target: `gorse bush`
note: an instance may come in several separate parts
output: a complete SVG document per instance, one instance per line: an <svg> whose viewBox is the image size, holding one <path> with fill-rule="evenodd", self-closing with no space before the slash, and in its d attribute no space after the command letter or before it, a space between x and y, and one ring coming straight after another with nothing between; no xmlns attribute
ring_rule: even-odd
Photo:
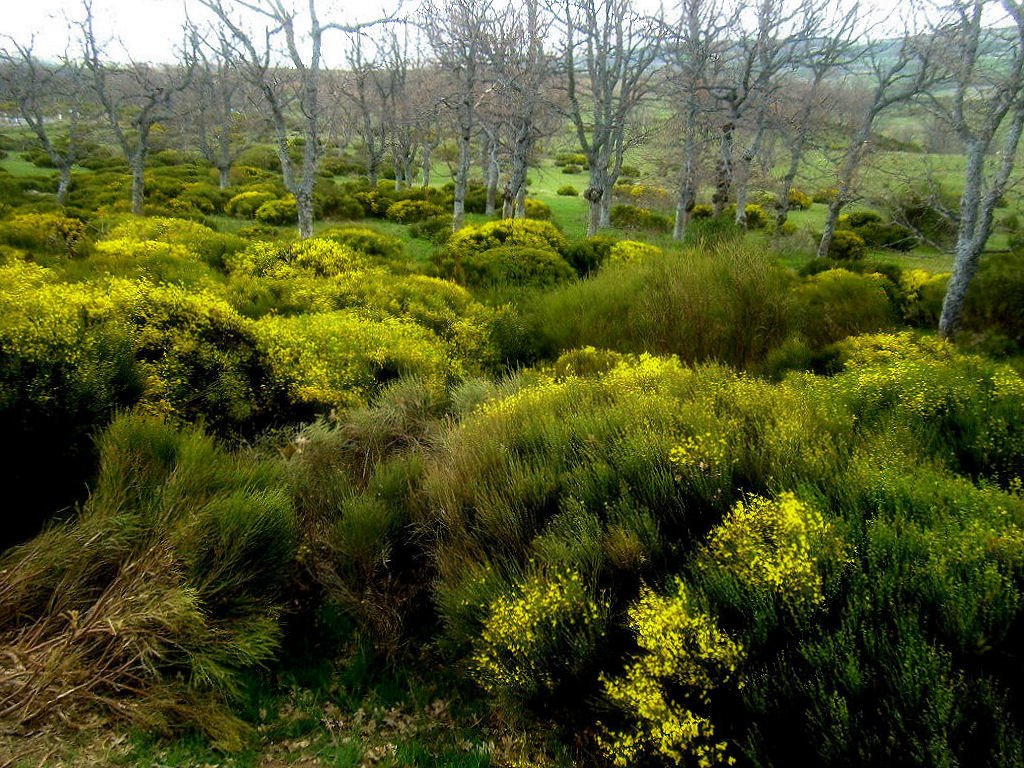
<svg viewBox="0 0 1024 768"><path fill-rule="evenodd" d="M1020 737L1007 697L1018 676L990 655L1010 648L1022 575L1019 526L1024 507L1006 471L1024 456L1019 417L1024 411L1024 380L1010 368L959 354L951 346L906 335L859 337L841 344L842 371L830 379L803 375L772 385L714 368L690 370L671 360L624 358L584 349L548 372L527 373L478 405L454 429L423 479L427 503L418 513L438 552L437 604L453 651L468 655L473 675L501 708L519 716L551 718L566 728L601 724L599 742L612 762L723 762L736 757L804 764L841 761L856 746L868 763L880 765L904 755L907 742L922 745L915 766L1018 748ZM628 610L636 650L615 641L612 626ZM798 741L764 726L791 718L801 712ZM947 717L979 729L978 739L961 740ZM850 663L869 677L850 687ZM954 472L987 476L980 486Z"/></svg>
<svg viewBox="0 0 1024 768"><path fill-rule="evenodd" d="M439 206L424 200L414 200L410 199L397 201L388 207L386 215L388 219L398 223L407 224L421 221L443 215L446 211Z"/></svg>
<svg viewBox="0 0 1024 768"><path fill-rule="evenodd" d="M477 226L466 227L452 235L447 244L448 251L458 257L463 257L472 253L479 253L502 246L519 246L549 250L561 255L565 253L568 247L568 242L564 235L551 223L526 219L504 219Z"/></svg>
<svg viewBox="0 0 1024 768"><path fill-rule="evenodd" d="M828 253L829 258L840 260L851 260L864 258L866 251L866 245L864 239L852 230L836 229L829 244Z"/></svg>
<svg viewBox="0 0 1024 768"><path fill-rule="evenodd" d="M0 222L0 242L30 251L39 251L56 254L68 258L73 258L87 251L89 243L85 224L80 220L50 213L25 213L16 215Z"/></svg>
<svg viewBox="0 0 1024 768"><path fill-rule="evenodd" d="M587 280L537 298L529 312L537 336L552 354L575 347L588 345L638 353L646 350L675 354L688 361L715 359L743 367L757 362L786 335L789 322L789 278L785 270L768 262L762 255L746 247L725 245L709 253L695 251L658 253L646 245L643 259L629 264L609 264Z"/></svg>
<svg viewBox="0 0 1024 768"><path fill-rule="evenodd" d="M264 224L279 226L297 223L298 213L297 203L294 197L290 196L286 198L266 201L255 210L255 219Z"/></svg>
<svg viewBox="0 0 1024 768"><path fill-rule="evenodd" d="M318 234L319 238L331 240L367 256L378 257L385 260L392 260L399 259L403 253L403 244L399 238L362 227L345 227L326 230Z"/></svg>
<svg viewBox="0 0 1024 768"><path fill-rule="evenodd" d="M471 286L489 286L494 287L508 285L544 287L575 278L575 271L559 254L547 249L509 245L467 254L460 263L464 282Z"/></svg>
<svg viewBox="0 0 1024 768"><path fill-rule="evenodd" d="M256 211L265 203L277 199L277 195L273 192L257 190L249 190L238 194L228 200L224 207L225 214L241 218L255 218Z"/></svg>
<svg viewBox="0 0 1024 768"><path fill-rule="evenodd" d="M283 596L295 554L297 522L278 470L249 456L231 456L194 428L180 432L145 416L116 420L99 443L101 466L96 486L80 515L5 555L0 566L6 576L0 589L0 689L6 702L16 705L15 726L22 731L56 719L63 711L81 718L94 713L165 731L184 727L202 729L224 748L239 748L246 726L224 706L240 693L245 673L273 658L280 642ZM48 704L55 699L62 702L60 711Z"/></svg>
<svg viewBox="0 0 1024 768"><path fill-rule="evenodd" d="M203 225L178 219L147 217L129 219L117 225L107 233L104 240L125 240L158 241L184 248L198 256L209 265L218 268L223 268L226 258L245 247L244 241L235 236L217 232Z"/></svg>
<svg viewBox="0 0 1024 768"><path fill-rule="evenodd" d="M386 384L402 376L417 375L439 391L460 374L460 367L446 344L430 331L414 323L394 318L377 321L364 318L357 312L341 310L293 317L265 317L256 323L254 329L260 347L269 362L272 382L287 392L289 399L305 407L309 413L327 412L334 408L363 404Z"/></svg>
<svg viewBox="0 0 1024 768"><path fill-rule="evenodd" d="M798 329L813 347L819 348L853 335L874 332L891 327L895 320L895 310L885 290L886 277L876 274L862 275L840 269L832 269L807 278L794 289L794 306Z"/></svg>
<svg viewBox="0 0 1024 768"><path fill-rule="evenodd" d="M662 254L661 249L656 246L636 241L624 240L613 244L609 251L608 261L612 264L633 264L638 263L648 258L657 257Z"/></svg>
<svg viewBox="0 0 1024 768"><path fill-rule="evenodd" d="M628 230L639 229L661 232L667 232L671 231L673 224L671 217L661 213L632 205L620 204L612 206L610 213L610 222L612 226Z"/></svg>

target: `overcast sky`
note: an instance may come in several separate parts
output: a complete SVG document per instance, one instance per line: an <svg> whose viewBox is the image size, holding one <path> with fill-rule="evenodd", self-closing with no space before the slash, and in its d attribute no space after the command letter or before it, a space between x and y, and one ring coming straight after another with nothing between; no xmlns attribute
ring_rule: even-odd
<svg viewBox="0 0 1024 768"><path fill-rule="evenodd" d="M113 41L108 47L108 55L114 59L123 59L125 49L131 58L139 61L168 62L176 59L175 48L179 45L185 16L183 0L94 0L94 27L99 38ZM0 32L22 42L35 35L35 52L47 58L63 54L68 39L67 18L74 20L82 18L81 0L0 0ZM322 20L349 22L380 17L385 6L393 10L398 5L397 0L358 0L341 3L337 0L318 0L318 14ZM195 2L189 2L189 10L198 20L207 18ZM402 7L408 8L412 4L407 0Z"/></svg>
<svg viewBox="0 0 1024 768"><path fill-rule="evenodd" d="M176 60L175 48L180 42L185 13L185 0L93 0L96 31L101 40L110 39L106 54L113 60L124 60L126 56L138 61L167 62ZM56 57L64 52L68 37L67 18L78 19L82 16L81 0L0 0L0 31L22 42L35 35L35 53L43 57ZM378 18L399 6L399 0L317 0L320 19L350 23ZM889 25L894 30L899 16L891 10L896 6L905 12L909 5L903 0L862 0L862 6L874 7L880 17L889 16L878 29ZM325 42L325 64L338 67L342 63L343 47ZM207 18L193 0L188 5L197 22ZM402 11L408 14L418 4L418 0L403 0ZM641 7L657 8L661 0L637 0ZM666 0L665 5L671 8L674 0Z"/></svg>

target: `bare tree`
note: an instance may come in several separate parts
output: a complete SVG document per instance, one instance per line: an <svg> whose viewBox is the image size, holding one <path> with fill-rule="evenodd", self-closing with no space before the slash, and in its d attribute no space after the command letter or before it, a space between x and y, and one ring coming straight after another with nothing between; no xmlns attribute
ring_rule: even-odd
<svg viewBox="0 0 1024 768"><path fill-rule="evenodd" d="M877 118L896 105L906 103L925 94L942 76L933 64L936 43L930 36L921 34L912 29L910 21L905 21L905 30L900 38L883 42L874 42L865 46L863 57L858 57L849 69L864 63L866 70L861 75L870 79L871 85L866 104L861 114L856 132L840 160L836 180L837 193L829 207L823 232L816 255L819 259L827 256L839 216L843 208L855 199L854 184L856 175L863 161L872 148L872 139Z"/></svg>
<svg viewBox="0 0 1024 768"><path fill-rule="evenodd" d="M502 213L504 217L525 218L526 177L538 140L554 131L555 106L551 97L553 62L544 50L544 40L552 27L552 20L537 0L525 0L525 14L509 14L503 29L498 33L499 41L496 47L494 70L507 133L507 153L510 167Z"/></svg>
<svg viewBox="0 0 1024 768"><path fill-rule="evenodd" d="M324 35L330 31L355 33L380 21L357 25L321 22L317 12L316 0L308 0L306 12L301 14L281 0L196 0L210 10L225 28L246 78L260 91L269 110L276 137L285 185L296 198L300 237L312 237L314 217L313 191L323 148L321 138L326 111L321 103L321 82ZM303 141L301 166L296 169L289 147L288 112L293 103L297 106ZM260 37L249 31L236 13L244 9L256 14L266 24ZM276 66L274 56L281 54L291 67L291 72L283 72ZM309 49L308 55L303 53L299 42L300 24Z"/></svg>
<svg viewBox="0 0 1024 768"><path fill-rule="evenodd" d="M16 105L18 114L32 132L58 174L57 203L64 206L70 189L72 169L78 158L81 147L81 120L85 97L81 63L66 55L53 65L43 63L34 54L34 39L23 45L9 36L0 52L0 87L5 97Z"/></svg>
<svg viewBox="0 0 1024 768"><path fill-rule="evenodd" d="M628 148L642 141L646 134L630 134L628 124L650 91L653 68L659 49L655 22L636 11L629 0L564 0L560 22L564 26L565 46L564 56L570 113L580 145L588 160L590 180L584 195L591 207L587 234L594 235L600 227L608 227L612 189L620 174L624 155Z"/></svg>
<svg viewBox="0 0 1024 768"><path fill-rule="evenodd" d="M952 84L952 96L932 94L929 100L932 108L953 129L965 152L964 190L960 200L959 218L953 272L944 302L939 324L939 335L949 338L956 333L961 318L965 295L991 231L994 212L999 200L1006 191L1014 166L1024 123L1024 4L1016 0L954 0L947 8L947 20L936 34ZM1001 8L1000 24L987 23L986 13Z"/></svg>
<svg viewBox="0 0 1024 768"><path fill-rule="evenodd" d="M861 13L858 2L845 9L837 5L816 8L816 14L808 16L808 37L799 43L794 57L801 70L808 75L801 90L795 92L787 102L788 109L782 110L776 122L789 154L789 164L779 186L776 204L776 236L780 233L788 218L790 193L805 154L811 143L815 128L829 111L828 78L855 60Z"/></svg>
<svg viewBox="0 0 1024 768"><path fill-rule="evenodd" d="M723 0L681 0L677 6L675 19L663 22L666 41L667 77L666 92L674 107L675 117L680 125L680 173L673 238L679 240L683 239L698 192L698 171L702 157L710 140L710 128L707 118L712 109L710 103L710 91L720 72L724 59L727 32L733 24Z"/></svg>
<svg viewBox="0 0 1024 768"><path fill-rule="evenodd" d="M348 100L357 114L355 124L356 134L362 142L366 155L366 172L371 184L376 185L388 145L389 113L394 106L394 78L386 69L376 41L368 40L363 32L359 31L352 36L352 42L346 55L348 70L340 85L341 92ZM373 49L368 53L366 49L368 44Z"/></svg>
<svg viewBox="0 0 1024 768"><path fill-rule="evenodd" d="M189 100L186 130L192 137L202 157L218 170L219 184L222 189L228 187L230 169L242 153L252 145L256 131L255 121L250 118L249 109L255 95L247 87L229 41L218 34L215 39L197 48L197 69L193 85L185 95Z"/></svg>
<svg viewBox="0 0 1024 768"><path fill-rule="evenodd" d="M478 124L477 113L480 99L484 97L486 90L486 72L490 54L490 28L494 21L492 0L445 0L442 4L427 2L421 10L421 22L438 64L451 74L451 93L443 100L454 113L457 131L458 161L453 174L454 182L453 231L461 229L464 223L465 202L472 159L472 143Z"/></svg>
<svg viewBox="0 0 1024 768"><path fill-rule="evenodd" d="M803 0L798 4L788 5L782 0L759 0L755 8L756 20L751 33L741 35L737 45L729 54L729 58L737 63L735 70L738 74L736 81L724 89L724 98L729 108L726 125L723 129L723 146L731 151L733 140L730 135L749 113L752 135L735 165L723 155L723 171L728 170L730 174L722 173L714 203L719 207L727 201L730 182L736 189L735 222L741 227L746 227L746 203L752 164L762 151L764 141L769 132L771 111L781 99L779 93L786 73L800 65L796 55L802 42L813 38L823 0Z"/></svg>
<svg viewBox="0 0 1024 768"><path fill-rule="evenodd" d="M82 36L84 67L117 144L129 164L132 176L131 209L134 214L143 213L144 191L144 174L153 126L172 115L175 99L190 86L195 69L195 39L186 28L185 41L181 51L182 63L175 67L163 67L137 62L118 67L105 60L103 46L95 34L92 0L83 0L84 18L78 25Z"/></svg>

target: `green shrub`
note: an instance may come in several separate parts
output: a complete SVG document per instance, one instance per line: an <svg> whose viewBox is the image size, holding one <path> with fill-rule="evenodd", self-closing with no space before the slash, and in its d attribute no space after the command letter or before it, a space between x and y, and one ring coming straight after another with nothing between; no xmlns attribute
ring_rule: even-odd
<svg viewBox="0 0 1024 768"><path fill-rule="evenodd" d="M390 220L404 224L422 221L440 216L445 213L444 209L427 201L408 199L398 201L390 205L387 210L386 217Z"/></svg>
<svg viewBox="0 0 1024 768"><path fill-rule="evenodd" d="M143 389L142 376L135 365L130 329L119 323L109 322L113 303L103 286L58 284L52 271L23 261L0 266L0 427L8 438L0 449L0 478L8 487L23 489L19 501L7 508L0 531L0 551L34 533L55 511L79 501L87 482L94 474L93 433L106 425L117 410L134 404Z"/></svg>
<svg viewBox="0 0 1024 768"><path fill-rule="evenodd" d="M864 240L866 245L873 248L884 248L906 252L918 246L919 240L911 230L896 223L869 222L857 227L854 231Z"/></svg>
<svg viewBox="0 0 1024 768"><path fill-rule="evenodd" d="M526 218L536 220L549 220L551 217L551 211L549 206L542 201L531 198L525 198L525 208Z"/></svg>
<svg viewBox="0 0 1024 768"><path fill-rule="evenodd" d="M941 248L949 248L955 243L957 232L957 209L959 202L956 196L940 190L936 196L930 197L911 192L891 201L893 220L909 228L918 235Z"/></svg>
<svg viewBox="0 0 1024 768"><path fill-rule="evenodd" d="M615 238L607 235L598 235L571 242L565 254L566 260L576 271L579 276L583 277L597 270L609 256L613 245L617 242Z"/></svg>
<svg viewBox="0 0 1024 768"><path fill-rule="evenodd" d="M230 216L250 219L254 218L258 209L265 203L277 199L277 195L270 191L252 191L242 192L229 199L224 206L225 213Z"/></svg>
<svg viewBox="0 0 1024 768"><path fill-rule="evenodd" d="M176 219L153 217L140 218L134 217L115 226L106 236L106 240L125 240L158 241L183 247L198 256L209 265L218 268L223 268L226 259L243 248L245 244L239 237L216 232L210 228L197 223Z"/></svg>
<svg viewBox="0 0 1024 768"><path fill-rule="evenodd" d="M546 287L568 280L575 276L574 270L560 255L548 249L525 246L506 245L479 252L471 252L462 258L461 267L464 281L468 286L497 287L506 285Z"/></svg>
<svg viewBox="0 0 1024 768"><path fill-rule="evenodd" d="M579 190L574 186L570 184L566 184L558 188L556 194L560 196L575 197L579 195Z"/></svg>
<svg viewBox="0 0 1024 768"><path fill-rule="evenodd" d="M318 234L318 238L331 240L367 256L375 257L386 260L400 259L403 254L403 243L399 238L362 227L329 228Z"/></svg>
<svg viewBox="0 0 1024 768"><path fill-rule="evenodd" d="M489 605L472 659L473 675L477 682L513 716L549 697L558 695L558 688L579 683L576 679L585 669L605 630L607 606L591 595L578 574L573 572L556 572L552 574L537 573L519 582L510 593L501 595Z"/></svg>
<svg viewBox="0 0 1024 768"><path fill-rule="evenodd" d="M699 220L712 218L713 214L713 206L706 204L695 204L690 212L691 219L695 221Z"/></svg>
<svg viewBox="0 0 1024 768"><path fill-rule="evenodd" d="M823 188L815 191L812 197L813 204L814 203L829 205L839 198L839 190L836 188Z"/></svg>
<svg viewBox="0 0 1024 768"><path fill-rule="evenodd" d="M634 264L652 257L657 257L662 254L662 250L656 246L646 243L628 240L614 242L610 249L608 262L612 264Z"/></svg>
<svg viewBox="0 0 1024 768"><path fill-rule="evenodd" d="M902 311L904 321L913 326L927 328L937 328L942 306L948 285L949 273L934 274L920 269L903 272L900 282L902 294Z"/></svg>
<svg viewBox="0 0 1024 768"><path fill-rule="evenodd" d="M40 251L73 258L88 250L89 242L85 225L81 220L50 213L22 213L0 222L0 242L29 251Z"/></svg>
<svg viewBox="0 0 1024 768"><path fill-rule="evenodd" d="M227 267L232 273L252 276L285 279L305 274L321 277L329 277L361 269L365 264L365 260L351 248L341 244L332 239L310 238L292 243L255 242L244 250L230 256L227 261Z"/></svg>
<svg viewBox="0 0 1024 768"><path fill-rule="evenodd" d="M795 310L799 329L812 347L819 348L853 335L874 332L890 327L894 318L893 307L883 285L885 278L879 275L860 275L840 269L832 269L805 279L795 290Z"/></svg>
<svg viewBox="0 0 1024 768"><path fill-rule="evenodd" d="M279 226L296 223L298 219L298 211L297 202L294 197L268 201L259 206L255 213L256 220L264 224Z"/></svg>
<svg viewBox="0 0 1024 768"><path fill-rule="evenodd" d="M558 153L555 157L553 164L557 167L569 165L575 165L584 168L588 167L588 163L586 155L581 153Z"/></svg>
<svg viewBox="0 0 1024 768"><path fill-rule="evenodd" d="M586 280L538 297L528 313L536 335L550 356L575 347L588 346L638 353L646 351L678 355L685 361L717 359L743 368L760 360L787 335L789 311L789 280L786 271L752 250L738 243L720 245L708 251L701 249L678 252L652 253L635 264L606 264L600 272Z"/></svg>
<svg viewBox="0 0 1024 768"><path fill-rule="evenodd" d="M1018 251L1010 254L993 254L984 258L968 289L964 309L964 324L967 328L998 333L1011 339L1019 348L1024 346L1024 303L1021 299L1024 282L1024 253Z"/></svg>
<svg viewBox="0 0 1024 768"><path fill-rule="evenodd" d="M354 311L344 310L292 317L264 317L253 326L261 347L270 363L273 383L285 390L290 400L312 412L328 413L332 408L363 405L385 385L402 376L418 376L437 392L443 391L448 380L459 374L458 364L452 360L448 346L427 329L406 320L390 318L379 321L366 319Z"/></svg>
<svg viewBox="0 0 1024 768"><path fill-rule="evenodd" d="M755 204L749 204L745 205L746 223L747 229L760 229L767 225L771 219L770 215L767 212L762 206Z"/></svg>
<svg viewBox="0 0 1024 768"><path fill-rule="evenodd" d="M445 215L432 218L410 225L409 230L410 235L415 238L425 239L439 245L446 243L452 234L452 215Z"/></svg>
<svg viewBox="0 0 1024 768"><path fill-rule="evenodd" d="M573 164L566 164L562 169L561 173L568 175L574 175L582 173L583 167L579 165Z"/></svg>
<svg viewBox="0 0 1024 768"><path fill-rule="evenodd" d="M828 253L829 258L840 260L851 260L864 258L866 251L865 240L857 234L849 230L837 229L833 233L829 246Z"/></svg>
<svg viewBox="0 0 1024 768"><path fill-rule="evenodd" d="M476 226L468 226L453 234L448 241L446 250L456 258L464 258L471 253L479 253L502 246L520 246L550 250L560 255L567 251L569 241L552 223L527 219L503 219Z"/></svg>
<svg viewBox="0 0 1024 768"><path fill-rule="evenodd" d="M837 222L837 229L846 230L855 230L867 224L878 224L883 223L883 219L882 215L875 211L869 210L860 210L840 215Z"/></svg>
<svg viewBox="0 0 1024 768"><path fill-rule="evenodd" d="M610 221L613 226L625 229L643 229L661 232L670 232L673 226L673 221L669 216L657 212L631 205L621 205L613 205L610 212Z"/></svg>

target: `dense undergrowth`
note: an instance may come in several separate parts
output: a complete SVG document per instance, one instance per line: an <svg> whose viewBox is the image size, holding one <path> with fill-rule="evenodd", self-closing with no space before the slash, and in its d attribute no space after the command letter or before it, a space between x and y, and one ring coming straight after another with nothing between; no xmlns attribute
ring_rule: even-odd
<svg viewBox="0 0 1024 768"><path fill-rule="evenodd" d="M0 477L16 503L5 505L0 564L0 735L18 738L52 727L103 723L155 734L200 733L203 743L236 755L262 736L250 704L255 679L295 663L351 662L354 646L331 628L350 626L366 666L441 678L507 728L552 739L527 761L627 765L1018 765L1024 763L1020 661L1024 575L1024 379L1012 363L1021 343L1019 251L986 260L974 286L959 347L932 336L946 277L863 260L813 263L799 275L729 231L682 248L606 238L572 241L547 221L493 222L469 228L436 245L433 260L413 259L405 241L362 221L299 243L268 224L283 198L273 179L237 172L237 187L216 195L201 180L167 175L153 196L165 215L137 218L85 206L84 192L66 212L18 207L0 222ZM434 234L440 194L322 186L318 206ZM230 234L203 225L204 210L264 221ZM475 746L459 764L516 763ZM339 761L358 765L361 747L333 744ZM429 765L431 757L389 755L370 760Z"/></svg>

